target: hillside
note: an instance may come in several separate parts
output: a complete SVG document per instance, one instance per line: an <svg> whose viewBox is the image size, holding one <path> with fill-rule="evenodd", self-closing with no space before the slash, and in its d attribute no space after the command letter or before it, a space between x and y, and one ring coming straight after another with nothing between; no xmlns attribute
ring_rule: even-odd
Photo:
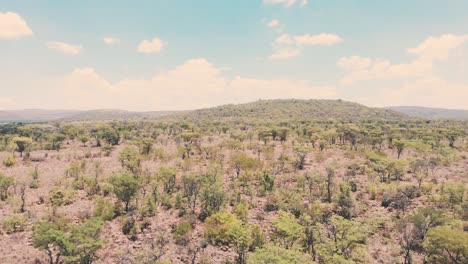
<svg viewBox="0 0 468 264"><path fill-rule="evenodd" d="M179 119L208 120L206 119L217 120L255 119L268 120L289 120L322 119L365 120L375 119L386 120L392 120L404 118L409 118L405 114L399 113L389 109L373 108L368 107L356 103L339 100L317 100L279 99L277 100L261 100L254 102L242 104L232 104L190 111L160 111L138 112L115 109L103 109L83 111L69 110L47 110L37 109L6 111L0 111L0 121L61 121L65 122L84 121L132 120L135 119L155 119L167 116L170 119Z"/></svg>
<svg viewBox="0 0 468 264"><path fill-rule="evenodd" d="M73 115L63 118L59 121L98 121L121 120L146 119L153 119L164 116L174 113L174 111L162 111L140 112L135 112L123 110L115 109L101 109L97 110L92 110L86 111Z"/></svg>
<svg viewBox="0 0 468 264"><path fill-rule="evenodd" d="M144 119L152 119L167 115L174 113L174 111L162 111L140 112L135 112L117 109L103 109L83 111L73 110L55 110L33 109L0 111L0 121L10 122L14 121L29 122L56 121L96 121L119 120Z"/></svg>
<svg viewBox="0 0 468 264"><path fill-rule="evenodd" d="M464 120L468 119L468 110L447 109L439 108L434 108L414 106L396 106L394 107L386 107L388 109L402 113L410 116L423 118L428 119L464 119Z"/></svg>
<svg viewBox="0 0 468 264"><path fill-rule="evenodd" d="M80 112L76 110L57 110L35 109L23 109L21 110L6 110L0 111L0 121L46 121L63 118L74 115Z"/></svg>
<svg viewBox="0 0 468 264"><path fill-rule="evenodd" d="M285 100L261 100L254 102L234 105L232 104L186 112L179 114L188 119L201 120L218 120L222 119L227 120L245 119L278 120L294 120L317 119L332 119L355 120L370 120L368 119L391 120L409 118L404 114L398 113L387 109L371 108L356 103L339 100L309 100L287 99Z"/></svg>

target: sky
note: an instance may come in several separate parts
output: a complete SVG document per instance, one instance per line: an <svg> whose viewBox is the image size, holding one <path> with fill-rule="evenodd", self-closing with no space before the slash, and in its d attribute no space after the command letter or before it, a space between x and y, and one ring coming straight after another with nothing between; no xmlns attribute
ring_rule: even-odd
<svg viewBox="0 0 468 264"><path fill-rule="evenodd" d="M195 109L231 103L241 103L264 99L296 98L301 99L343 99L374 107L408 105L462 109L468 108L468 0L394 0L390 1L356 0L180 0L111 1L0 0L0 109L42 108L47 109L95 109L114 108L138 111Z"/></svg>

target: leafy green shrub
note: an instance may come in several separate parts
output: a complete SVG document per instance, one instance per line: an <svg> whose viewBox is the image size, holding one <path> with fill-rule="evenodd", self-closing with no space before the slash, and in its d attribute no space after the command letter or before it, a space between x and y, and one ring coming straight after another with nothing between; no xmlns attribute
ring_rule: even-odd
<svg viewBox="0 0 468 264"><path fill-rule="evenodd" d="M92 263L96 258L96 252L102 247L103 243L100 239L100 232L103 226L102 220L95 218L90 218L80 225L70 225L64 224L62 220L58 220L58 222L42 222L35 225L33 229L32 239L33 245L36 249L44 250L47 254L49 258L49 263L63 263ZM55 250L50 250L52 246Z"/></svg>
<svg viewBox="0 0 468 264"><path fill-rule="evenodd" d="M14 215L12 216L6 217L2 222L2 228L5 233L10 234L18 232L21 232L25 230L25 226L26 220L23 216Z"/></svg>
<svg viewBox="0 0 468 264"><path fill-rule="evenodd" d="M136 195L139 188L139 182L131 175L126 171L118 173L112 177L111 182L113 187L113 191L119 200L124 203L125 207L125 212L128 213L130 208L129 207L130 203Z"/></svg>
<svg viewBox="0 0 468 264"><path fill-rule="evenodd" d="M114 188L112 184L105 182L100 184L99 188L102 192L103 197L104 196L107 196L114 192Z"/></svg>
<svg viewBox="0 0 468 264"><path fill-rule="evenodd" d="M156 212L156 204L153 197L149 196L143 200L143 204L140 209L140 213L142 217L150 217L155 216Z"/></svg>
<svg viewBox="0 0 468 264"><path fill-rule="evenodd" d="M206 219L205 224L205 235L209 243L216 245L221 244L225 245L229 245L229 243L232 239L231 234L231 230L238 226L242 225L242 221L236 218L233 214L223 212L219 212L214 214Z"/></svg>
<svg viewBox="0 0 468 264"><path fill-rule="evenodd" d="M250 230L251 232L250 236L251 238L250 251L254 251L256 248L260 248L264 246L266 240L264 232L262 230L259 225L253 225Z"/></svg>
<svg viewBox="0 0 468 264"><path fill-rule="evenodd" d="M390 189L384 192L382 196L382 200L381 205L385 207L391 207L395 209L400 209L404 211L414 198L420 196L420 190L416 186L410 185L405 185L407 186L400 187L396 189Z"/></svg>
<svg viewBox="0 0 468 264"><path fill-rule="evenodd" d="M0 200L4 201L5 200L8 198L8 192L9 188L13 185L14 181L15 180L11 177L6 176L0 173Z"/></svg>
<svg viewBox="0 0 468 264"><path fill-rule="evenodd" d="M247 263L250 264L295 264L312 263L312 259L309 255L296 250L286 249L285 248L269 244L261 248L256 249L253 253L249 254L249 257Z"/></svg>
<svg viewBox="0 0 468 264"><path fill-rule="evenodd" d="M274 235L273 239L277 241L281 244L287 249L293 248L294 243L298 241L302 235L304 230L302 226L296 221L295 217L291 213L283 211L279 211L278 217L273 220L272 224L274 228Z"/></svg>
<svg viewBox="0 0 468 264"><path fill-rule="evenodd" d="M188 244L193 228L190 222L188 221L182 221L177 224L177 225L172 232L174 239L175 240L177 244L185 246Z"/></svg>
<svg viewBox="0 0 468 264"><path fill-rule="evenodd" d="M8 154L4 160L3 159L3 164L7 167L11 167L15 165L16 163L16 159L14 155L10 154L9 155Z"/></svg>
<svg viewBox="0 0 468 264"><path fill-rule="evenodd" d="M100 217L103 220L108 221L113 220L116 215L116 209L115 205L111 202L102 198L97 198L96 200L94 214L92 214L96 217Z"/></svg>
<svg viewBox="0 0 468 264"><path fill-rule="evenodd" d="M68 190L63 190L58 187L56 187L50 191L50 198L51 204L55 207L60 206L67 205L72 203L75 193L73 190L66 189Z"/></svg>
<svg viewBox="0 0 468 264"><path fill-rule="evenodd" d="M430 263L468 263L468 233L461 230L457 230L452 228L448 226L441 226L434 228L428 232L427 240L425 241L424 246L427 252L427 257Z"/></svg>
<svg viewBox="0 0 468 264"><path fill-rule="evenodd" d="M244 222L246 222L248 221L249 207L247 203L246 202L242 202L238 204L234 207L234 212L237 217Z"/></svg>

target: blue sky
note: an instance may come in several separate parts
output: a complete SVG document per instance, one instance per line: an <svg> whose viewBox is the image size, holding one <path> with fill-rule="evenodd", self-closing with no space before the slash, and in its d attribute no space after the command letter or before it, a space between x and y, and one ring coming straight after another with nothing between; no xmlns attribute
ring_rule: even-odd
<svg viewBox="0 0 468 264"><path fill-rule="evenodd" d="M187 109L273 98L340 98L373 106L404 105L417 105L468 109L468 11L468 1L456 0L403 1L327 0L285 0L179 1L175 0L155 1L0 1L0 109L35 108L122 108L132 110L158 110Z"/></svg>

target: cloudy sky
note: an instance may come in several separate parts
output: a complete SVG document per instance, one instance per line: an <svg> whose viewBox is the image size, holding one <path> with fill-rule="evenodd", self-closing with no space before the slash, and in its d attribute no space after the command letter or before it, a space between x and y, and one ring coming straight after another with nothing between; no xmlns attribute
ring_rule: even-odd
<svg viewBox="0 0 468 264"><path fill-rule="evenodd" d="M0 109L40 108L67 109L119 108L130 110L170 110L189 109L275 98L339 98L372 106L408 105L468 109L468 0L398 0L386 1L362 0L200 0L95 1L91 0L73 1L22 1L0 0Z"/></svg>

